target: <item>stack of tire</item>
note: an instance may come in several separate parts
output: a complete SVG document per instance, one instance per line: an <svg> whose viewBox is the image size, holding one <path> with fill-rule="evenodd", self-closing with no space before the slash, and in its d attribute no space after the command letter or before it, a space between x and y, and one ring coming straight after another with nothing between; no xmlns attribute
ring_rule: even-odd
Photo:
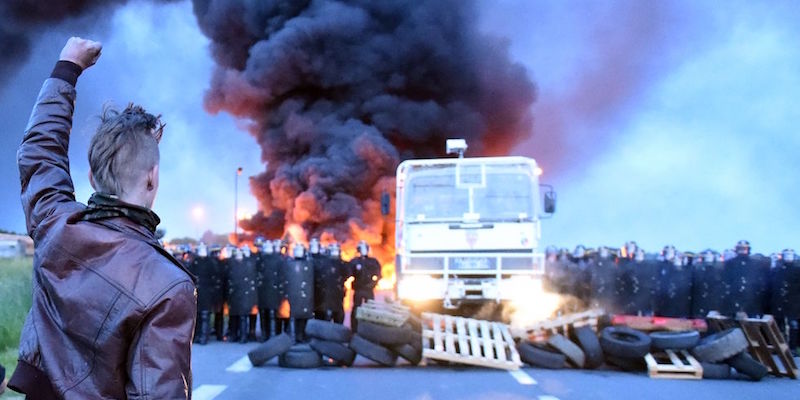
<svg viewBox="0 0 800 400"><path fill-rule="evenodd" d="M353 335L348 327L327 321L317 320L308 320L304 333L306 337L310 339L308 343L294 343L291 337L285 333L271 338L266 342L248 353L248 357L254 366L260 366L277 356L279 366L289 368L315 368L327 365L352 366L356 354L349 344Z"/></svg>
<svg viewBox="0 0 800 400"><path fill-rule="evenodd" d="M358 354L382 366L395 366L398 356L404 359L414 366L420 363L422 356L422 339L419 324L414 324L412 320L399 327L384 325L364 320L359 320L357 331L353 336L350 342L350 348Z"/></svg>
<svg viewBox="0 0 800 400"><path fill-rule="evenodd" d="M690 350L694 356L703 365L703 377L710 379L726 379L736 376L731 374L731 368L752 380L757 381L761 380L768 372L765 366L751 357L747 351L749 344L747 339L740 328L733 328L714 333L699 340L699 343Z"/></svg>
<svg viewBox="0 0 800 400"><path fill-rule="evenodd" d="M611 326L605 328L601 331L599 340L603 351L606 362L625 371L642 371L647 367L644 358L650 351L651 349L652 340L650 336L640 331L624 326Z"/></svg>
<svg viewBox="0 0 800 400"><path fill-rule="evenodd" d="M517 347L521 360L532 366L551 369L559 369L567 367L594 369L603 364L603 351L594 330L586 326L571 329L572 335L571 339L563 335L557 334L549 337L546 343L520 342Z"/></svg>

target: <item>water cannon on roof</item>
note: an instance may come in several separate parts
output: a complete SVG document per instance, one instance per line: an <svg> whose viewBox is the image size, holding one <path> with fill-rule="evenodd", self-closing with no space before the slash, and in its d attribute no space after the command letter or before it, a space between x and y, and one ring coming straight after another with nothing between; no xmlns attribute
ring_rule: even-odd
<svg viewBox="0 0 800 400"><path fill-rule="evenodd" d="M446 139L446 154L458 154L459 158L463 158L464 154L468 147L465 139Z"/></svg>

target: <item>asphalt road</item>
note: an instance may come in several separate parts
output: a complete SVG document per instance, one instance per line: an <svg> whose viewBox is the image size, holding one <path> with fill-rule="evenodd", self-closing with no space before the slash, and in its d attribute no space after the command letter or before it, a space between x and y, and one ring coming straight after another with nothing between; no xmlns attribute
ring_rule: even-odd
<svg viewBox="0 0 800 400"><path fill-rule="evenodd" d="M594 399L625 400L656 399L770 399L800 399L800 380L768 377L760 382L741 380L714 381L710 380L673 380L651 379L644 373L635 374L611 370L551 370L524 368L515 373L472 367L412 366L402 363L393 368L382 368L359 356L352 368L329 367L309 370L283 369L273 360L261 367L252 367L245 354L258 343L238 344L212 342L205 346L195 345L193 349L194 400L255 399L370 399L413 399L417 400L460 399L538 399L543 400Z"/></svg>

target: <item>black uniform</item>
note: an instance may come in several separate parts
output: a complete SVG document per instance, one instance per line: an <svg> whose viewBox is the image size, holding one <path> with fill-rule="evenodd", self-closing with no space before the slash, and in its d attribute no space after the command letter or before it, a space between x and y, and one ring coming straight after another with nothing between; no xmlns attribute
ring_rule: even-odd
<svg viewBox="0 0 800 400"><path fill-rule="evenodd" d="M624 257L618 259L617 271L615 279L615 293L614 291L615 302L619 307L619 311L624 314L631 315L636 315L638 311L638 305L634 296L634 292L638 290L637 283L635 277L636 261L632 258Z"/></svg>
<svg viewBox="0 0 800 400"><path fill-rule="evenodd" d="M739 255L725 262L723 277L725 285L729 292L730 298L721 311L725 315L732 316L741 311L752 317L757 317L764 314L768 303L767 290L767 283L769 268L769 259L760 256Z"/></svg>
<svg viewBox="0 0 800 400"><path fill-rule="evenodd" d="M607 313L619 313L615 297L617 268L613 259L610 257L603 258L598 255L592 261L588 267L591 273L591 295L594 305L604 308Z"/></svg>
<svg viewBox="0 0 800 400"><path fill-rule="evenodd" d="M789 344L792 349L798 348L798 323L800 323L800 261L796 260L791 262L781 260L777 262L776 267L770 271L770 298L769 311L774 317L784 335L788 334Z"/></svg>
<svg viewBox="0 0 800 400"><path fill-rule="evenodd" d="M194 256L190 263L190 270L197 278L197 319L195 337L195 341L201 344L207 344L210 329L210 315L213 309L215 297L215 293L218 289L215 280L215 267L213 259L209 257Z"/></svg>
<svg viewBox="0 0 800 400"><path fill-rule="evenodd" d="M344 290L344 282L347 278L344 264L340 259L319 255L312 255L312 262L314 269L315 295L315 318L325 320L332 321L342 324L344 316L343 304Z"/></svg>
<svg viewBox="0 0 800 400"><path fill-rule="evenodd" d="M690 316L691 312L691 300L692 282L693 274L690 266L686 265L677 265L672 261L665 260L660 263L658 292L655 311L655 315L660 316L678 318L686 318Z"/></svg>
<svg viewBox="0 0 800 400"><path fill-rule="evenodd" d="M381 267L378 261L374 258L367 256L360 256L350 260L347 267L348 273L354 277L353 286L354 293L353 298L353 305L350 318L352 331L357 331L357 325L356 312L359 306L365 303L370 299L374 299L374 290L381 276Z"/></svg>
<svg viewBox="0 0 800 400"><path fill-rule="evenodd" d="M692 309L691 316L694 318L705 318L709 312L714 311L720 312L724 303L727 302L727 288L723 280L723 263L719 261L709 262L702 261L701 259L697 259L692 269Z"/></svg>
<svg viewBox="0 0 800 400"><path fill-rule="evenodd" d="M293 334L297 340L303 340L305 323L308 319L313 318L314 304L314 270L308 258L291 258L286 262L284 286L285 294L288 300L290 309L289 318L290 327L289 328L290 334Z"/></svg>
<svg viewBox="0 0 800 400"><path fill-rule="evenodd" d="M260 312L261 322L262 338L266 339L281 332L282 328L279 323L277 313L284 296L283 290L282 271L284 268L284 259L282 255L278 253L259 253L257 268L258 283L257 287L258 295L258 304Z"/></svg>
<svg viewBox="0 0 800 400"><path fill-rule="evenodd" d="M255 259L251 257L245 257L239 260L234 257L227 260L228 268L228 278L229 312L230 318L229 323L231 331L231 341L239 340L241 342L246 342L249 329L249 316L253 308L257 305L258 301L256 286L257 286L257 279L255 263Z"/></svg>

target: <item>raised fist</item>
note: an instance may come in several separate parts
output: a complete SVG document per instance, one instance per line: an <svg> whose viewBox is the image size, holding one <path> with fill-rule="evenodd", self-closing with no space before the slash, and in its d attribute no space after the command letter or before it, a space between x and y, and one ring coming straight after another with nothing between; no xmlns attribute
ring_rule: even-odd
<svg viewBox="0 0 800 400"><path fill-rule="evenodd" d="M102 47L101 43L77 37L71 37L62 50L60 56L60 60L69 61L78 65L84 70L95 64L101 53Z"/></svg>

